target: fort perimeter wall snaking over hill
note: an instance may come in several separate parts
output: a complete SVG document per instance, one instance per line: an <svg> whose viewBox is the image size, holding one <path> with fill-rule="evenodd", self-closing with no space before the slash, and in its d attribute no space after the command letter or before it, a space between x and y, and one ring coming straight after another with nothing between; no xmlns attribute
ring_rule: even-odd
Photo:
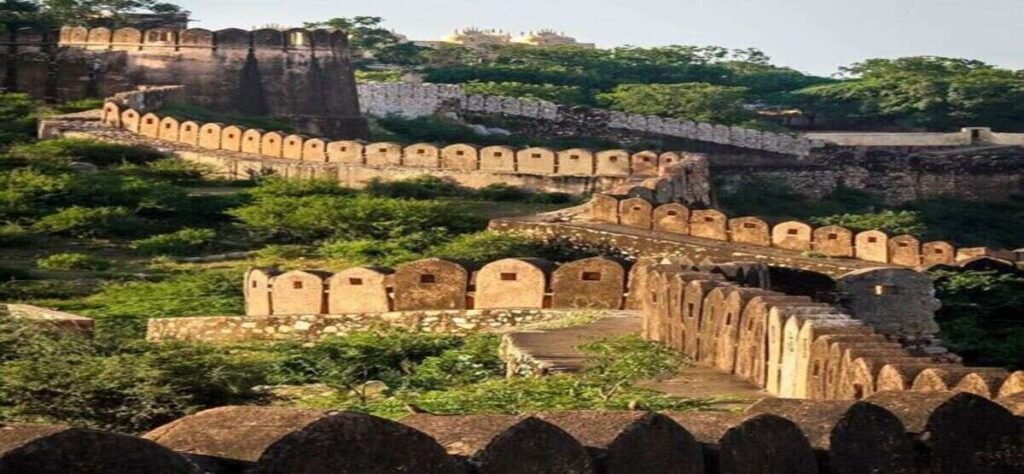
<svg viewBox="0 0 1024 474"><path fill-rule="evenodd" d="M891 236L879 230L856 232L841 226L831 225L815 228L801 221L789 221L771 225L763 219L751 216L732 218L715 209L691 209L679 203L658 204L651 194L641 189L634 189L624 194L597 193L590 202L588 216L591 221L638 229L658 231L755 246L818 254L823 257L854 258L864 261L913 267L947 265L979 257L992 257L1004 260L1009 268L1018 257L1012 252L981 247L957 248L945 241L924 242L912 235Z"/></svg>

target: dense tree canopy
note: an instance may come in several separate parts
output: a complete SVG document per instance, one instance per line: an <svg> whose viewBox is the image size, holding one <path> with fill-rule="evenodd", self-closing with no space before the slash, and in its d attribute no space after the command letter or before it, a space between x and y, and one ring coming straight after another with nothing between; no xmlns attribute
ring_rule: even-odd
<svg viewBox="0 0 1024 474"><path fill-rule="evenodd" d="M6 0L0 6L0 22L5 30L12 31L25 26L46 27L54 27L69 23L115 26L121 22L124 14L135 12L168 13L180 13L182 9L174 4L157 0Z"/></svg>

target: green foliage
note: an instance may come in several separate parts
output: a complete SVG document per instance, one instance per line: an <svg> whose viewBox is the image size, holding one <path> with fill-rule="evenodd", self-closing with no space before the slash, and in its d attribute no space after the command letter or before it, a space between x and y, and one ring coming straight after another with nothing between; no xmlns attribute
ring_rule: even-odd
<svg viewBox="0 0 1024 474"><path fill-rule="evenodd" d="M398 70L357 70L355 73L356 82L402 82L402 71Z"/></svg>
<svg viewBox="0 0 1024 474"><path fill-rule="evenodd" d="M125 164L144 164L164 158L163 154L155 150L141 147L106 143L89 139L62 138L58 139L41 141L13 147L8 153L11 158L21 160L28 165L37 162L59 161L65 163L76 162L86 162L101 167Z"/></svg>
<svg viewBox="0 0 1024 474"><path fill-rule="evenodd" d="M421 232L448 232L456 234L480 229L486 226L482 219L468 214L455 205L438 201L417 201L361 196L352 197L328 195L312 195L300 197L272 197L259 199L249 205L232 210L230 214L238 218L248 230L258 235L292 241L330 238L353 239L381 239L394 238Z"/></svg>
<svg viewBox="0 0 1024 474"><path fill-rule="evenodd" d="M405 387L416 390L442 390L447 388L482 382L490 378L503 376L505 371L505 363L499 356L500 334L476 334L463 337L459 347L447 349L439 354L424 358L405 382Z"/></svg>
<svg viewBox="0 0 1024 474"><path fill-rule="evenodd" d="M443 232L415 232L410 234L386 239L336 239L323 242L317 249L319 254L323 256L344 261L352 265L371 265L394 266L407 262L422 258L424 253L429 253L429 248L452 237Z"/></svg>
<svg viewBox="0 0 1024 474"><path fill-rule="evenodd" d="M36 104L29 95L20 93L0 93L0 146L6 146L16 143L31 140L35 134L35 126L36 122L32 114L36 108Z"/></svg>
<svg viewBox="0 0 1024 474"><path fill-rule="evenodd" d="M887 210L881 212L861 214L846 214L822 217L812 219L813 223L821 225L836 225L846 227L855 231L871 230L876 229L892 234L907 234L922 235L927 229L921 218L920 214L912 211L897 211Z"/></svg>
<svg viewBox="0 0 1024 474"><path fill-rule="evenodd" d="M112 262L106 259L90 255L79 253L61 253L52 255L39 259L36 263L39 268L51 270L104 270L108 269L112 266Z"/></svg>
<svg viewBox="0 0 1024 474"><path fill-rule="evenodd" d="M579 105L593 105L592 98L578 86L561 86L549 84L530 84L518 82L483 82L473 81L463 85L463 91L468 94L489 95L544 100L562 104Z"/></svg>
<svg viewBox="0 0 1024 474"><path fill-rule="evenodd" d="M473 191L460 185L450 178L443 178L427 175L423 175L414 178L392 181L386 181L376 178L369 181L363 190L371 196L382 197L416 199L421 200L449 197L470 196Z"/></svg>
<svg viewBox="0 0 1024 474"><path fill-rule="evenodd" d="M104 104L104 99L100 98L86 98L82 99L60 103L53 106L54 113L62 114L67 114L88 111L102 108Z"/></svg>
<svg viewBox="0 0 1024 474"><path fill-rule="evenodd" d="M612 109L638 114L651 115L725 124L736 124L754 118L743 106L747 89L740 87L732 87L701 83L684 83L682 84L626 84L618 86L611 92L599 95L598 98Z"/></svg>
<svg viewBox="0 0 1024 474"><path fill-rule="evenodd" d="M286 349L274 372L281 382L295 384L315 382L324 383L345 393L354 393L364 404L366 400L365 383L369 381L380 381L391 387L396 387L427 357L436 356L459 345L460 341L454 336L389 331L384 333L372 332L355 333L344 337L328 339L308 348L296 345Z"/></svg>
<svg viewBox="0 0 1024 474"><path fill-rule="evenodd" d="M302 180L290 179L275 177L268 177L260 180L258 186L248 189L248 194L257 199L280 197L300 197L324 195L335 196L355 196L355 191L343 187L335 180L324 179Z"/></svg>
<svg viewBox="0 0 1024 474"><path fill-rule="evenodd" d="M10 247L24 245L31 241L32 235L29 231L22 226L15 224L9 223L7 224L0 224L0 246L5 246Z"/></svg>
<svg viewBox="0 0 1024 474"><path fill-rule="evenodd" d="M370 62L375 59L388 64L407 65L420 64L422 48L409 43L402 43L396 34L382 26L383 19L379 17L365 16L357 16L349 18L334 18L319 22L306 22L305 26L311 28L319 28L323 27L336 28L347 32L350 36L350 46L357 61L357 66Z"/></svg>
<svg viewBox="0 0 1024 474"><path fill-rule="evenodd" d="M129 210L122 207L106 207L90 208L73 206L43 217L33 224L33 230L41 232L84 238L95 237L127 236L137 234L139 230L139 220L133 216Z"/></svg>
<svg viewBox="0 0 1024 474"><path fill-rule="evenodd" d="M834 84L816 86L797 91L796 95L810 111L824 114L844 125L874 124L890 122L909 127L924 127L932 129L946 129L980 122L997 128L1017 130L1024 128L1024 104L1024 78L1012 71L999 69L979 61L963 59L925 56L891 59L870 59L843 69L853 79Z"/></svg>
<svg viewBox="0 0 1024 474"><path fill-rule="evenodd" d="M935 272L937 294L943 304L936 316L942 330L941 337L950 349L964 357L968 365L989 366L1003 366L1013 369L1021 369L1024 359L1024 279L1015 275L992 272Z"/></svg>
<svg viewBox="0 0 1024 474"><path fill-rule="evenodd" d="M171 255L175 256L196 254L210 247L216 236L216 231L209 229L186 228L172 233L157 235L133 242L131 247L147 255Z"/></svg>
<svg viewBox="0 0 1024 474"><path fill-rule="evenodd" d="M1024 228L1021 224L1024 220L1024 196L1015 196L1005 201L978 201L949 198L935 198L909 203L906 208L915 212L921 216L927 227L924 237L937 240L953 240L958 246L983 246L1012 249L1019 248L1024 240Z"/></svg>
<svg viewBox="0 0 1024 474"><path fill-rule="evenodd" d="M40 330L32 327L11 328L15 323L7 321L0 333L0 385L0 411L13 420L81 425L100 429L133 433L145 431L200 409L223 405L252 403L258 400L250 388L264 380L261 367L236 358L215 347L175 343L138 347L130 347L114 351L95 340Z"/></svg>
<svg viewBox="0 0 1024 474"><path fill-rule="evenodd" d="M164 317L227 315L242 314L244 305L241 284L242 276L240 271L209 270L203 272L175 274L165 280L153 282L139 281L107 284L96 294L84 300L85 314L100 318L123 318L134 319Z"/></svg>

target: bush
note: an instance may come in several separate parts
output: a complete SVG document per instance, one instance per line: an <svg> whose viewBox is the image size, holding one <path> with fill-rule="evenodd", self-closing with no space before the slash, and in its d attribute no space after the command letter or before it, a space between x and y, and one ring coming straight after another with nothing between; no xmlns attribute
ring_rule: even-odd
<svg viewBox="0 0 1024 474"><path fill-rule="evenodd" d="M216 236L216 232L211 229L201 229L187 228L172 233L153 236L145 239L134 241L131 245L133 249L148 255L170 255L174 256L193 255L209 247Z"/></svg>
<svg viewBox="0 0 1024 474"><path fill-rule="evenodd" d="M86 162L102 167L127 163L134 164L143 164L159 160L165 157L161 152L146 148L134 146L112 144L89 139L67 139L46 140L14 147L8 152L11 157L22 160L30 164L35 161L50 161L55 159L68 162L77 161Z"/></svg>
<svg viewBox="0 0 1024 474"><path fill-rule="evenodd" d="M371 196L382 197L416 199L422 200L472 195L473 191L463 187L450 178L441 178L433 176L425 175L409 179L393 181L384 181L379 178L375 178L369 181L363 191Z"/></svg>
<svg viewBox="0 0 1024 474"><path fill-rule="evenodd" d="M531 192L523 188L510 185L503 183L494 183L486 186L478 190L477 195L480 199L489 201L508 202L520 202L527 201L531 196Z"/></svg>
<svg viewBox="0 0 1024 474"><path fill-rule="evenodd" d="M8 246L12 247L26 244L31 240L32 234L26 229L18 224L0 224L0 246Z"/></svg>
<svg viewBox="0 0 1024 474"><path fill-rule="evenodd" d="M393 266L410 261L422 258L423 254L429 247L449 238L447 234L436 232L417 232L412 234L385 240L366 239L354 240L343 239L326 241L318 247L318 252L325 257L342 260L351 265L370 265Z"/></svg>
<svg viewBox="0 0 1024 474"><path fill-rule="evenodd" d="M927 229L919 213L911 211L897 211L887 210L882 212L863 214L844 214L810 219L813 223L821 225L836 225L846 227L855 231L873 230L877 229L892 234L912 234L919 235L924 233Z"/></svg>
<svg viewBox="0 0 1024 474"><path fill-rule="evenodd" d="M36 119L32 116L37 104L28 94L18 93L1 93L0 98L0 146L6 146L13 143L28 141L34 138L36 133Z"/></svg>
<svg viewBox="0 0 1024 474"><path fill-rule="evenodd" d="M268 177L260 180L258 185L247 192L257 199L261 199L277 197L335 196L352 196L356 194L354 190L342 187L337 181L324 179L304 180L289 179L277 177Z"/></svg>
<svg viewBox="0 0 1024 474"><path fill-rule="evenodd" d="M543 100L561 104L576 105L593 105L593 100L582 88L574 86L560 86L549 84L530 84L518 82L481 82L473 81L462 85L463 91L467 94L490 95Z"/></svg>
<svg viewBox="0 0 1024 474"><path fill-rule="evenodd" d="M6 218L38 215L49 199L66 193L71 186L72 176L64 174L48 174L36 169L20 168L5 172L0 172L0 218Z"/></svg>
<svg viewBox="0 0 1024 474"><path fill-rule="evenodd" d="M154 345L142 344L113 352L97 340L43 332L32 328L13 331L8 328L2 333L19 335L17 340L0 340L8 359L0 363L0 408L10 420L78 425L107 430L132 433L143 432L199 410L217 406L253 403L259 400L250 388L265 381L263 366L233 356L216 347L175 343Z"/></svg>
<svg viewBox="0 0 1024 474"><path fill-rule="evenodd" d="M51 270L92 270L99 271L108 269L112 266L112 262L106 259L89 255L78 253L63 253L56 254L37 260L36 264L39 268Z"/></svg>
<svg viewBox="0 0 1024 474"><path fill-rule="evenodd" d="M1024 280L1017 275L971 271L967 272L935 272L937 294L943 305L935 317L941 328L941 337L951 350L962 356L969 365L988 366L1002 366L1012 369L1021 369L1024 361L1024 306Z"/></svg>
<svg viewBox="0 0 1024 474"><path fill-rule="evenodd" d="M242 293L242 276L239 271L210 270L197 273L182 273L158 282L131 282L106 284L98 293L84 300L86 314L99 318L144 318L223 315L238 315L244 312L244 299Z"/></svg>
<svg viewBox="0 0 1024 474"><path fill-rule="evenodd" d="M33 226L33 230L48 233L85 238L92 237L127 236L138 234L142 226L140 220L133 216L131 212L122 207L108 207L90 208L75 206L60 210L56 213L45 216L37 221Z"/></svg>
<svg viewBox="0 0 1024 474"><path fill-rule="evenodd" d="M361 196L349 197L315 195L299 197L274 197L260 199L250 205L232 210L229 214L235 216L252 232L264 237L295 241L331 238L359 240L366 239L376 240L396 238L420 232L457 234L484 228L486 224L484 219L468 214L455 204L435 201L415 201Z"/></svg>

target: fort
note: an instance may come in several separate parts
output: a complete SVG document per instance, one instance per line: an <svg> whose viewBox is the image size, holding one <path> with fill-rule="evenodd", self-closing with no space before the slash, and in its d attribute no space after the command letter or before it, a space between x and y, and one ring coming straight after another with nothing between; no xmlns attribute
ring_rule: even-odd
<svg viewBox="0 0 1024 474"><path fill-rule="evenodd" d="M289 119L296 129L339 138L360 138L366 135L366 122L360 115L346 34L340 31L295 29L284 31L269 29L250 31L235 29L212 31L201 29L180 30L159 28L142 31L134 28L109 29L105 28L65 27L58 31L43 31L27 28L9 32L0 67L6 89L20 91L53 101L65 101L97 96L106 97L141 86L184 85L191 103L220 110L252 115L268 115Z"/></svg>
<svg viewBox="0 0 1024 474"><path fill-rule="evenodd" d="M58 38L26 30L15 32L5 71L7 82L46 97L75 98L100 90L107 98L101 110L43 120L40 137L80 137L147 146L208 167L211 174L243 180L273 174L294 179L327 178L356 188L370 181L430 174L473 187L504 183L591 196L586 204L548 214L492 220L490 229L593 250L603 256L564 262L511 258L471 265L431 257L389 268L295 269L251 268L242 280L246 315L148 319L147 340L156 343L179 340L214 344L290 341L313 343L330 337L383 328L435 333L502 332L502 354L509 377L542 377L579 368L579 341L555 330L517 331L538 323L559 322L575 311L603 313L588 329L599 333L611 317L619 330L673 349L695 364L763 393L765 398L739 412L560 411L517 415L438 415L419 413L394 421L357 413L256 406L223 406L181 418L140 436L45 424L0 424L0 472L363 472L674 472L699 473L1024 472L1024 372L968 366L939 339L935 314L940 306L929 270L1021 273L1015 254L997 249L960 247L954 242L790 221L773 223L756 216L729 216L714 207L713 178L760 176L798 184L811 196L845 185L880 191L893 202L953 193L974 198L999 199L1022 187L1023 138L976 127L949 134L787 134L509 98L466 95L457 87L417 84L354 84L344 34L325 30L117 30L64 28ZM360 141L365 114L498 116L523 129L555 136L602 136L626 143L656 136L667 146L662 151L586 150ZM311 136L178 119L161 108L178 101L288 117ZM3 312L26 319L53 320L85 330L90 321L39 308L4 304ZM43 71L78 67L85 75L38 80ZM561 337L564 352L540 353L537 341Z"/></svg>

